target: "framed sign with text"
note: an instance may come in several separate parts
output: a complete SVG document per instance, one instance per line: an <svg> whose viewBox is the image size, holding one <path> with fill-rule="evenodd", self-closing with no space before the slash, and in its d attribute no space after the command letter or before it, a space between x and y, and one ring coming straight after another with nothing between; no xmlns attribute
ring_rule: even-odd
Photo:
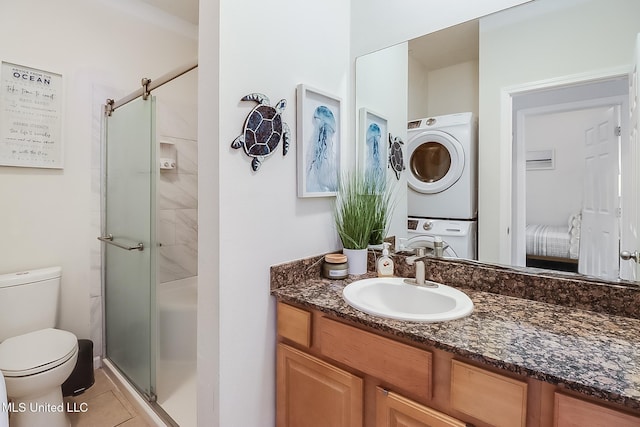
<svg viewBox="0 0 640 427"><path fill-rule="evenodd" d="M46 71L2 61L0 71L0 166L11 166L49 168L63 168L63 142L61 138L62 118L62 75Z"/></svg>

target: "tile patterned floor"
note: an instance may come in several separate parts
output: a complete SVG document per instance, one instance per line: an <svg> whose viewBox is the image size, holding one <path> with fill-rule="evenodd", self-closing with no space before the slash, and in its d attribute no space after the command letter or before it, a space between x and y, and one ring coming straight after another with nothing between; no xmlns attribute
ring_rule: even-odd
<svg viewBox="0 0 640 427"><path fill-rule="evenodd" d="M144 417L136 412L135 408L119 390L101 368L95 371L95 384L79 396L65 398L66 408L72 408L77 411L69 413L69 417L72 427L151 427Z"/></svg>

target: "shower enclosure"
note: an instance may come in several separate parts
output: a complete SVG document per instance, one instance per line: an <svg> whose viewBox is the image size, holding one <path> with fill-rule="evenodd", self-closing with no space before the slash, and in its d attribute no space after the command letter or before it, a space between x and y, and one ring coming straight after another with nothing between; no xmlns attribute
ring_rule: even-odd
<svg viewBox="0 0 640 427"><path fill-rule="evenodd" d="M156 263L155 209L156 201L155 151L155 98L151 96L146 99L139 98L123 106L106 118L105 151L104 234L100 239L107 243L104 247L105 287L106 355L149 401L155 401L155 311L151 304L155 301Z"/></svg>
<svg viewBox="0 0 640 427"><path fill-rule="evenodd" d="M197 247L197 207L167 193L174 191L184 194L190 192L181 181L196 182L197 170L193 156L198 156L194 140L176 137L181 129L158 137L160 117L158 113L159 100L150 91L192 70L197 66L187 66L160 77L152 88L149 80L143 78L143 88L121 101L109 101L105 107L102 151L102 232L99 240L103 241L104 357L156 413L170 425L181 424L188 425L195 416L195 310L197 294L197 269L189 278L188 286L183 284L186 274L171 257L185 247ZM167 90L164 97L165 106L171 103L171 91ZM174 230L167 232L169 218L174 218ZM193 342L184 342L188 334L194 334ZM190 232L179 229L186 222ZM178 87L177 92L184 93L184 88ZM180 154L184 165L180 167Z"/></svg>

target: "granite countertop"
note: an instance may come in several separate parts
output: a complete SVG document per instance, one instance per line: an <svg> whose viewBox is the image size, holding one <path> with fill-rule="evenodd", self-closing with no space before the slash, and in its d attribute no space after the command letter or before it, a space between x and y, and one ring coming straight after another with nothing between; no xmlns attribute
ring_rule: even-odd
<svg viewBox="0 0 640 427"><path fill-rule="evenodd" d="M486 292L456 285L474 301L474 312L466 318L441 323L424 323L393 320L370 315L348 306L342 297L342 289L355 278L344 280L333 281L317 278L290 281L287 285L274 288L270 292L279 300L319 310L327 314L423 344L431 346L495 367L551 383L594 397L622 405L636 411L640 410L640 320L557 305Z"/></svg>

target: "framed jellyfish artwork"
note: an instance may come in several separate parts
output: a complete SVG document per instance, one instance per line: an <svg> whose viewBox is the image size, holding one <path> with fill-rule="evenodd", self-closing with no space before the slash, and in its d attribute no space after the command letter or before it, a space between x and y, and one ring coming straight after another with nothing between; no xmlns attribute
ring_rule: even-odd
<svg viewBox="0 0 640 427"><path fill-rule="evenodd" d="M370 177L386 180L386 174L388 158L388 151L387 146L388 135L387 120L382 116L364 107L360 109L359 126L359 143L357 148L358 168Z"/></svg>
<svg viewBox="0 0 640 427"><path fill-rule="evenodd" d="M337 191L340 162L342 123L341 100L334 96L301 84L297 88L297 176L298 198L335 196Z"/></svg>

